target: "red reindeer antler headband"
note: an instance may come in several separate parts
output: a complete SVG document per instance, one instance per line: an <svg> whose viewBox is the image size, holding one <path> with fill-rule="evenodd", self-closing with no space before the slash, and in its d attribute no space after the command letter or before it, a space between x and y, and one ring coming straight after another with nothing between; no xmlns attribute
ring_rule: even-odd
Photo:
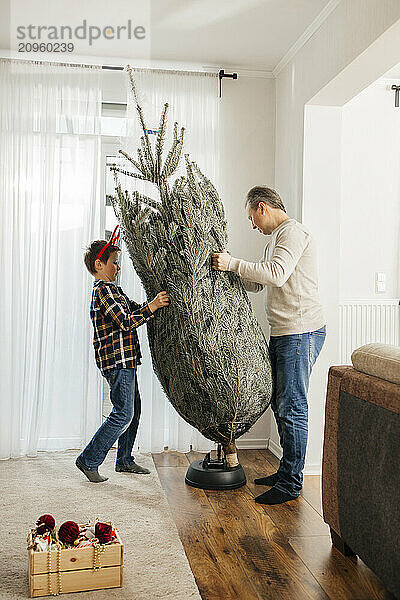
<svg viewBox="0 0 400 600"><path fill-rule="evenodd" d="M110 245L114 245L115 244L119 241L120 235L119 225L117 225L114 230L110 239L104 246L99 253L96 258L96 260L100 258L104 252L106 248ZM118 229L118 234L117 232Z"/></svg>

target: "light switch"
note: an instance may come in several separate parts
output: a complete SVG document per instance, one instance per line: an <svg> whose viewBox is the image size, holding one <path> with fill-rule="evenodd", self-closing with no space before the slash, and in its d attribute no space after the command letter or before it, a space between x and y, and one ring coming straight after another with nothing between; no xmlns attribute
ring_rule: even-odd
<svg viewBox="0 0 400 600"><path fill-rule="evenodd" d="M376 272L375 283L376 281L376 292L378 293L382 293L386 292L386 273L384 272Z"/></svg>

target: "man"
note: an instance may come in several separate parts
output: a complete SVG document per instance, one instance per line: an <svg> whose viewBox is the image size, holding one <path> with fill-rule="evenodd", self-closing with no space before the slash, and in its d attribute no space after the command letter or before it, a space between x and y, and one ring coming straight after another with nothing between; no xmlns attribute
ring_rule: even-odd
<svg viewBox="0 0 400 600"><path fill-rule="evenodd" d="M226 251L212 254L212 265L215 270L235 272L240 276L246 290L257 292L266 287L266 314L271 330L269 348L274 386L271 404L277 424L283 454L278 471L273 475L256 479L254 483L273 487L256 498L256 502L266 504L279 504L298 497L302 486L308 429L308 414L307 395L311 371L324 343L326 333L324 316L318 292L316 251L314 241L304 226L288 216L282 200L276 191L263 186L256 186L249 191L246 198L246 211L253 228L270 237L260 263L254 263L231 257Z"/></svg>

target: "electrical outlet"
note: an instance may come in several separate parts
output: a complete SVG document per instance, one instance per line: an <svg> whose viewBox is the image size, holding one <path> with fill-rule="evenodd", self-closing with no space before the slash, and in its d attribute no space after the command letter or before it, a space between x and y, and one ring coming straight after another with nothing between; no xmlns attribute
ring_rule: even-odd
<svg viewBox="0 0 400 600"><path fill-rule="evenodd" d="M376 290L378 293L382 293L386 291L386 287L384 283L382 282L377 282L376 289Z"/></svg>

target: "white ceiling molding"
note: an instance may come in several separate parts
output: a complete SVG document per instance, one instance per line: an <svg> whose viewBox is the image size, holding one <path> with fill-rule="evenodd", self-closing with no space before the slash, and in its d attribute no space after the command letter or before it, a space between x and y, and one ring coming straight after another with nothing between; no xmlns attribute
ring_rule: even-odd
<svg viewBox="0 0 400 600"><path fill-rule="evenodd" d="M272 79L274 78L272 71L254 70L232 65L227 66L222 64L223 65L203 65L202 69L208 72L219 72L220 68L226 70L224 71L229 73L234 72L243 77L261 78Z"/></svg>
<svg viewBox="0 0 400 600"><path fill-rule="evenodd" d="M341 0L330 0L330 1L292 46L279 62L272 72L274 78L276 78L279 74L287 65L321 26L329 16L337 7L341 2Z"/></svg>
<svg viewBox="0 0 400 600"><path fill-rule="evenodd" d="M396 78L388 77L382 77L371 84L371 86L389 86L393 84L399 84L400 80L400 77Z"/></svg>

